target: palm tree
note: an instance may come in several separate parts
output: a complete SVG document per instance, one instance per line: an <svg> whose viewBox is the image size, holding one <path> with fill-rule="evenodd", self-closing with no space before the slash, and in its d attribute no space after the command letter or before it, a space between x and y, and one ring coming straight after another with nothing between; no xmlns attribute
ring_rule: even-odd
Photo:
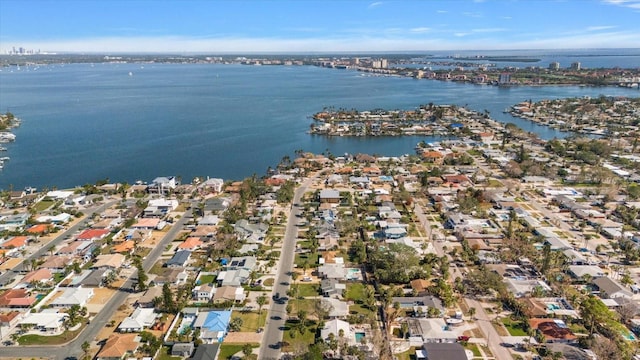
<svg viewBox="0 0 640 360"><path fill-rule="evenodd" d="M90 343L86 341L82 343L81 348L83 351L84 355L84 359L89 359L90 357L89 358Z"/></svg>

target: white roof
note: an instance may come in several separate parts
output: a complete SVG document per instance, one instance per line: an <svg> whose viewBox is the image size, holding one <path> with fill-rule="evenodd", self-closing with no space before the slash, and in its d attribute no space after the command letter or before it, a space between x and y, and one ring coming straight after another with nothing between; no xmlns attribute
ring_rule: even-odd
<svg viewBox="0 0 640 360"><path fill-rule="evenodd" d="M21 320L20 320L19 324L35 324L36 327L41 328L54 329L60 327L63 321L63 319L69 316L65 313L41 312L43 313L29 313Z"/></svg>
<svg viewBox="0 0 640 360"><path fill-rule="evenodd" d="M93 297L94 293L93 289L87 288L77 287L79 288L69 288L64 291L62 295L61 295L52 302L51 305L60 306L69 306L76 305L84 306L89 299Z"/></svg>

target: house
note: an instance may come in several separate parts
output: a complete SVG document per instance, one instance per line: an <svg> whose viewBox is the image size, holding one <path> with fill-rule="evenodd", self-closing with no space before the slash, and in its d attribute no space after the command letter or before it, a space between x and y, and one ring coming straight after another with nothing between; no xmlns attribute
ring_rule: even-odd
<svg viewBox="0 0 640 360"><path fill-rule="evenodd" d="M142 219L138 219L136 223L131 226L132 229L145 229L147 230L160 229L165 226L164 225L165 222L158 218L140 218Z"/></svg>
<svg viewBox="0 0 640 360"><path fill-rule="evenodd" d="M72 286L81 286L86 288L91 287L95 288L103 286L108 275L112 273L112 271L103 267L102 269L92 270L86 270L86 273L83 271L84 276L77 278L72 281Z"/></svg>
<svg viewBox="0 0 640 360"><path fill-rule="evenodd" d="M191 255L191 251L185 250L181 250L176 252L172 258L165 263L166 268L167 267L173 267L175 268L180 267L184 267L189 260Z"/></svg>
<svg viewBox="0 0 640 360"><path fill-rule="evenodd" d="M422 350L416 350L416 359L435 360L468 360L466 352L463 346L457 343L439 343L427 342L423 344Z"/></svg>
<svg viewBox="0 0 640 360"><path fill-rule="evenodd" d="M18 324L22 327L31 327L33 328L49 334L53 334L61 332L64 330L64 320L69 316L65 313L49 312L43 312L39 313L28 313Z"/></svg>
<svg viewBox="0 0 640 360"><path fill-rule="evenodd" d="M346 318L349 314L349 307L347 303L335 298L322 298L321 301L324 306L329 310L327 314L329 318Z"/></svg>
<svg viewBox="0 0 640 360"><path fill-rule="evenodd" d="M593 265L569 265L568 270L570 275L577 279L583 279L588 276L592 279L600 277L604 277L605 275L604 271L600 267Z"/></svg>
<svg viewBox="0 0 640 360"><path fill-rule="evenodd" d="M130 240L137 244L143 242L148 239L152 236L152 231L153 230L137 228L139 229L131 229L127 234L125 237L126 240Z"/></svg>
<svg viewBox="0 0 640 360"><path fill-rule="evenodd" d="M28 237L26 236L16 236L0 244L0 249L14 249L19 251L27 247L29 241L32 240Z"/></svg>
<svg viewBox="0 0 640 360"><path fill-rule="evenodd" d="M190 357L193 353L195 349L194 343L193 342L190 342L186 343L174 343L171 349L171 356L176 356L186 358L186 357Z"/></svg>
<svg viewBox="0 0 640 360"><path fill-rule="evenodd" d="M346 280L346 270L343 263L338 263L336 264L324 264L318 267L317 271L321 278L326 279Z"/></svg>
<svg viewBox="0 0 640 360"><path fill-rule="evenodd" d="M200 329L201 338L205 343L220 342L223 340L226 335L231 317L231 310L226 310L224 311L211 311L199 313L193 325L195 329Z"/></svg>
<svg viewBox="0 0 640 360"><path fill-rule="evenodd" d="M11 289L6 291L0 295L0 308L28 308L32 306L37 300L35 296L31 296L27 290L23 289Z"/></svg>
<svg viewBox="0 0 640 360"><path fill-rule="evenodd" d="M243 239L247 239L252 236L256 238L261 241L265 236L269 226L263 223L256 223L258 224L250 223L245 219L240 219L234 226L234 230L238 233L239 237Z"/></svg>
<svg viewBox="0 0 640 360"><path fill-rule="evenodd" d="M220 271L216 279L218 285L223 286L240 286L245 283L246 283L250 276L250 271L243 269L238 269L235 270Z"/></svg>
<svg viewBox="0 0 640 360"><path fill-rule="evenodd" d="M563 343L574 342L577 338L563 321L559 319L542 318L542 319L534 318L536 319L529 319L529 323L532 329L543 335L546 342L552 343L557 342Z"/></svg>
<svg viewBox="0 0 640 360"><path fill-rule="evenodd" d="M447 328L447 324L443 318L410 318L408 321L410 336L417 336L422 337L423 340L430 343L453 343L457 341L458 336L462 335L463 331L455 328L451 330L444 330Z"/></svg>
<svg viewBox="0 0 640 360"><path fill-rule="evenodd" d="M78 288L69 288L65 289L61 295L51 302L51 307L70 307L76 305L82 307L86 306L88 302L94 295L94 289L89 288L76 287Z"/></svg>
<svg viewBox="0 0 640 360"><path fill-rule="evenodd" d="M30 272L26 274L22 280L21 279L20 285L27 286L31 286L36 283L49 284L53 281L53 277L52 272L48 269L39 269Z"/></svg>
<svg viewBox="0 0 640 360"><path fill-rule="evenodd" d="M205 285L201 285L195 286L192 292L193 294L193 299L198 302L209 302L212 298L215 291L215 288L211 285L213 284L203 284Z"/></svg>
<svg viewBox="0 0 640 360"><path fill-rule="evenodd" d="M219 178L207 178L207 180L206 180L199 185L198 188L203 191L211 193L220 193L222 190L224 184L224 180Z"/></svg>
<svg viewBox="0 0 640 360"><path fill-rule="evenodd" d="M257 265L257 261L256 257L250 256L245 256L241 257L235 257L231 258L228 264L228 269L244 269L249 271L253 271Z"/></svg>
<svg viewBox="0 0 640 360"><path fill-rule="evenodd" d="M57 273L64 272L66 267L73 263L73 258L66 256L49 256L45 261L39 268L44 269L49 269L53 273Z"/></svg>
<svg viewBox="0 0 640 360"><path fill-rule="evenodd" d="M140 308L153 308L155 300L157 297L161 296L162 292L162 288L158 286L154 286L149 288L136 302L137 306Z"/></svg>
<svg viewBox="0 0 640 360"><path fill-rule="evenodd" d="M136 308L132 314L124 319L118 327L118 332L140 332L147 328L151 327L155 323L156 315L153 308Z"/></svg>
<svg viewBox="0 0 640 360"><path fill-rule="evenodd" d="M219 348L220 344L217 343L213 344L200 344L197 348L194 355L189 360L216 360L218 356Z"/></svg>
<svg viewBox="0 0 640 360"><path fill-rule="evenodd" d="M331 189L324 189L320 191L319 195L319 199L320 203L336 203L336 204L340 202L340 195L339 191Z"/></svg>
<svg viewBox="0 0 640 360"><path fill-rule="evenodd" d="M326 297L330 297L341 298L343 294L346 289L346 284L341 284L338 280L334 279L321 279L321 291L322 295Z"/></svg>
<svg viewBox="0 0 640 360"><path fill-rule="evenodd" d="M12 327L17 325L18 323L22 318L23 313L21 312L15 311L12 311L8 312L0 313L0 326L8 327Z"/></svg>
<svg viewBox="0 0 640 360"><path fill-rule="evenodd" d="M440 315L444 315L445 309L443 305L441 300L433 296L423 296L419 297L392 297L392 304L399 303L401 309L412 309L416 313L428 314L430 307L439 311Z"/></svg>
<svg viewBox="0 0 640 360"><path fill-rule="evenodd" d="M161 287L163 284L178 285L184 283L188 277L187 273L184 269L177 267L172 268L167 268L163 269L162 273L153 279L153 283Z"/></svg>
<svg viewBox="0 0 640 360"><path fill-rule="evenodd" d="M158 177L153 180L147 187L147 191L150 193L163 194L163 195L167 194L176 189L178 183L176 177L172 176L167 177Z"/></svg>
<svg viewBox="0 0 640 360"><path fill-rule="evenodd" d="M208 216L204 216L198 221L198 225L203 226L217 226L220 222L220 218L216 215L206 215Z"/></svg>
<svg viewBox="0 0 640 360"><path fill-rule="evenodd" d="M82 257L85 262L90 260L92 253L98 246L92 241L85 241L79 240L77 241L73 241L60 249L55 253L58 255L68 255L76 257Z"/></svg>
<svg viewBox="0 0 640 360"><path fill-rule="evenodd" d="M219 213L224 211L229 207L230 203L229 199L225 198L211 198L213 199L209 199L205 200L204 205L204 212L207 213Z"/></svg>
<svg viewBox="0 0 640 360"><path fill-rule="evenodd" d="M109 269L114 270L121 267L125 260L125 256L121 254L105 254L97 256L96 261L91 268L94 269L98 269L105 268Z"/></svg>
<svg viewBox="0 0 640 360"><path fill-rule="evenodd" d="M328 341L330 338L330 334L332 334L335 339L339 339L341 334L343 339L348 339L352 337L349 323L345 321L337 319L333 319L326 322L324 327L321 331L321 337L324 341Z"/></svg>
<svg viewBox="0 0 640 360"><path fill-rule="evenodd" d="M410 285L413 291L414 291L419 294L427 290L428 287L430 287L431 283L430 281L423 279L417 279L410 281Z"/></svg>
<svg viewBox="0 0 640 360"><path fill-rule="evenodd" d="M99 240L107 236L110 232L109 230L105 229L88 229L79 234L76 239L82 241L94 241Z"/></svg>
<svg viewBox="0 0 640 360"><path fill-rule="evenodd" d="M614 280L610 278L606 277L597 277L592 282L597 286L600 291L600 298L606 298L613 299L621 297L629 298L629 299L633 297L633 293L625 288L625 286Z"/></svg>
<svg viewBox="0 0 640 360"><path fill-rule="evenodd" d="M42 235L47 233L51 230L52 226L53 225L47 224L38 224L33 226L32 226L25 231L28 233L34 235Z"/></svg>
<svg viewBox="0 0 640 360"><path fill-rule="evenodd" d="M225 302L229 301L239 303L243 302L246 298L245 293L243 288L239 286L224 286L214 289L213 302L216 303Z"/></svg>
<svg viewBox="0 0 640 360"><path fill-rule="evenodd" d="M136 334L112 334L106 341L104 345L96 356L96 360L121 360L126 357L132 356L136 351L140 344L140 337Z"/></svg>
<svg viewBox="0 0 640 360"><path fill-rule="evenodd" d="M186 250L193 251L201 247L203 244L199 237L188 237L185 241L178 245L178 249L182 250Z"/></svg>

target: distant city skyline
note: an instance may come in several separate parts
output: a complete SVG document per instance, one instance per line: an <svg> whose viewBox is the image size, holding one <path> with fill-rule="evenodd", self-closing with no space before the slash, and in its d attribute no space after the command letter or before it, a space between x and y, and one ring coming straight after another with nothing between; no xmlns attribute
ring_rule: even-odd
<svg viewBox="0 0 640 360"><path fill-rule="evenodd" d="M363 52L406 51L614 48L640 48L640 0L491 0L415 1L405 0L373 1L350 0L344 1L176 1L172 0L158 1L143 0L83 1L0 0L0 54L7 54L16 48L35 49L45 52L105 53L221 53Z"/></svg>

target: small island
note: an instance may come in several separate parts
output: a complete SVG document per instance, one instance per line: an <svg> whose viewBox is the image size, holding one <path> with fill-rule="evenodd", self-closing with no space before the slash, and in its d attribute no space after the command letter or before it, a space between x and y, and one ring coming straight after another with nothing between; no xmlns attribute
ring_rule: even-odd
<svg viewBox="0 0 640 360"><path fill-rule="evenodd" d="M464 129L466 123L489 119L489 112L486 110L482 113L453 105L436 105L430 103L411 110L393 110L375 109L366 111L326 108L312 116L314 120L310 127L309 133L330 136L392 136L415 135L426 136L439 135L444 136L456 134Z"/></svg>

